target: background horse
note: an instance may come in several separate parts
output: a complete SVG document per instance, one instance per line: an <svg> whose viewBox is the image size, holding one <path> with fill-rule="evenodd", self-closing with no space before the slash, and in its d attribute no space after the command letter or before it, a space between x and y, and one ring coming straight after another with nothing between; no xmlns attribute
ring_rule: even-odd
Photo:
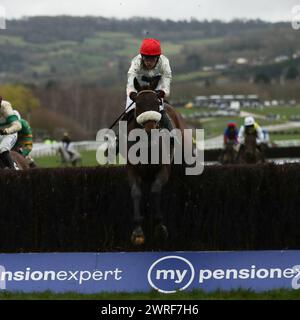
<svg viewBox="0 0 300 320"><path fill-rule="evenodd" d="M238 162L242 164L252 164L263 163L264 159L262 153L258 148L257 142L256 139L256 133L250 133L245 135L245 143L240 149L238 157Z"/></svg>
<svg viewBox="0 0 300 320"><path fill-rule="evenodd" d="M59 146L57 150L61 158L61 163L62 165L66 165L70 164L73 166L77 166L78 163L81 163L81 157L80 153L73 148L72 150L72 154L74 155L69 154L67 150L62 146Z"/></svg>
<svg viewBox="0 0 300 320"><path fill-rule="evenodd" d="M132 243L139 245L144 243L145 237L142 225L143 217L141 213L141 203L144 186L147 184L149 188L148 195L150 195L150 208L152 217L154 217L154 237L156 242L159 246L163 247L168 236L168 232L167 228L163 223L163 217L160 206L162 189L169 179L171 171L171 164L163 164L160 156L160 162L157 164L131 164L127 158L127 170L134 208L134 228L131 237ZM159 113L161 101L154 90L157 86L157 80L150 83L149 87L141 87L135 78L134 83L138 93L136 100L136 108L131 111L133 114L133 120L128 122L127 135L134 129L142 129L146 131L149 137L152 129L162 129L160 124L161 114ZM183 129L187 129L187 125L179 113L177 113L173 107L165 102L164 108L172 123L173 127L181 131L183 137L182 146L186 141L192 141L192 139L188 140ZM154 143L159 143L159 153L161 156L163 147L166 147L161 138L160 140ZM150 158L151 152L151 139L149 138L146 147ZM170 158L172 159L174 148L171 143L170 154ZM127 142L127 152L134 143Z"/></svg>
<svg viewBox="0 0 300 320"><path fill-rule="evenodd" d="M236 163L237 153L237 152L234 147L234 142L229 141L226 145L225 148L225 149L220 157L220 160L221 164L225 165L228 164L232 164Z"/></svg>
<svg viewBox="0 0 300 320"><path fill-rule="evenodd" d="M12 159L15 163L19 170L24 170L29 169L29 165L27 161L22 155L17 152L13 151L10 151L10 154ZM6 167L2 162L0 158L0 168L2 168L2 169Z"/></svg>

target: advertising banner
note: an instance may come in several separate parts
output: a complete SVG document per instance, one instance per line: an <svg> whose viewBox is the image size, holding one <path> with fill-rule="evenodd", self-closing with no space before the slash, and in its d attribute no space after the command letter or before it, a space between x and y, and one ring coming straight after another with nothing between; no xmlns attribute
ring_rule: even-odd
<svg viewBox="0 0 300 320"><path fill-rule="evenodd" d="M66 292L70 291L84 293L111 292L147 292L153 290L157 290L166 294L180 291L198 289L205 291L241 289L250 289L256 291L262 291L280 288L295 289L300 289L300 251L237 251L235 252L155 252L133 253L36 253L0 254L0 290L31 292L39 292L49 290L56 292Z"/></svg>

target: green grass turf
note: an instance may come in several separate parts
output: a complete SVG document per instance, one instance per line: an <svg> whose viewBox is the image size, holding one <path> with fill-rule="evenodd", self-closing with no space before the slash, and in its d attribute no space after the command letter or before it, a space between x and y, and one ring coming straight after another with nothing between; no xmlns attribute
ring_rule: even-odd
<svg viewBox="0 0 300 320"><path fill-rule="evenodd" d="M45 168L50 168L61 167L61 164L59 155L55 156L48 156L35 158L36 163L38 167ZM98 165L96 158L96 151L83 151L82 153L81 151L82 159L82 166L94 166Z"/></svg>
<svg viewBox="0 0 300 320"><path fill-rule="evenodd" d="M4 292L0 292L0 299L5 300L91 300L89 299L96 300L251 300L296 300L300 299L300 290L296 290L278 289L279 290L274 290L257 293L250 290L234 290L226 292L224 291L218 291L207 293L199 290L195 290L187 292L180 292L172 294L164 294L154 291L147 293L109 293L87 294L82 294L71 292L56 294L49 291L38 293Z"/></svg>

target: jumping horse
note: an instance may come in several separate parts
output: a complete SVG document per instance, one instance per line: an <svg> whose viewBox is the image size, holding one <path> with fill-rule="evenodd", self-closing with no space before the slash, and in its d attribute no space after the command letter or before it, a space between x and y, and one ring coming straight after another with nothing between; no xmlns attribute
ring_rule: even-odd
<svg viewBox="0 0 300 320"><path fill-rule="evenodd" d="M152 231L155 241L159 246L164 247L168 237L168 230L163 220L163 214L161 208L161 197L163 188L169 180L171 172L172 162L174 155L174 145L171 141L169 151L171 163L164 163L160 157L159 163L154 164L150 163L144 164L141 163L137 164L130 163L130 159L127 159L127 163L126 167L130 186L134 212L134 226L131 236L131 240L134 245L140 245L144 244L146 239L143 225L144 217L142 214L141 203L145 185L148 185L147 195L150 196L150 212L153 218L153 227ZM135 87L138 92L135 103L136 107L130 112L132 113L127 125L127 136L133 129L141 129L145 131L149 138L145 146L148 150L148 155L151 155L151 150L154 146L150 138L152 129L167 130L162 127L161 120L160 106L164 102L164 109L171 122L174 129L179 129L182 135L182 146L185 142L187 135L183 130L188 128L182 116L169 104L161 100L158 96L155 90L158 83L158 78L150 82L148 86L141 86L135 78L134 81ZM153 142L159 144L159 149L160 155L164 147L169 147L164 144L163 138L158 141ZM134 143L127 142L127 153Z"/></svg>
<svg viewBox="0 0 300 320"><path fill-rule="evenodd" d="M241 146L239 151L238 158L238 163L243 164L259 164L264 162L264 157L261 151L259 150L256 139L256 134L254 133L247 133L245 137L245 142L243 146Z"/></svg>
<svg viewBox="0 0 300 320"><path fill-rule="evenodd" d="M22 170L29 169L29 165L26 159L19 153L15 151L10 151L10 153L11 157L15 164L15 168L18 170ZM0 168L4 169L7 166L0 160Z"/></svg>

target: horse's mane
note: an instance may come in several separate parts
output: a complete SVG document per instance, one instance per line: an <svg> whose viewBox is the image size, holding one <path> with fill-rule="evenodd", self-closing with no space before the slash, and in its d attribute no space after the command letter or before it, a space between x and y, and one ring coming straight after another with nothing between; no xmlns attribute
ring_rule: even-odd
<svg viewBox="0 0 300 320"><path fill-rule="evenodd" d="M143 89L143 88L142 86L142 90L138 92L137 96L140 96L141 94L150 93L154 93L155 95L155 91L147 88ZM149 86L145 86L143 87L147 87Z"/></svg>
<svg viewBox="0 0 300 320"><path fill-rule="evenodd" d="M257 132L253 132L249 133L246 133L246 135L245 139L249 140L250 141L254 141L252 140L256 141L257 134L255 133Z"/></svg>

